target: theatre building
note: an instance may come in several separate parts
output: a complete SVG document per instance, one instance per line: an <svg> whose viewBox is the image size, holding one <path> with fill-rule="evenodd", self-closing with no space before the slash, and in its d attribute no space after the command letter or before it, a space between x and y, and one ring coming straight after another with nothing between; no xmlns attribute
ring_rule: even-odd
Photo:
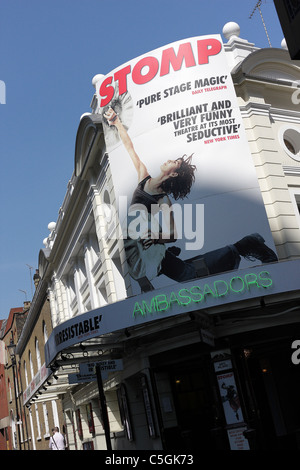
<svg viewBox="0 0 300 470"><path fill-rule="evenodd" d="M39 296L48 295L53 330L45 344L45 360L48 381L58 387L70 449L161 450L180 452L204 450L297 449L300 445L300 337L299 318L300 218L300 158L299 63L291 60L285 47L261 49L240 36L238 24L227 23L222 34L185 39L159 48L118 67L106 76L97 75L92 79L95 89L90 112L81 116L75 141L74 169L56 222L49 224L50 232L39 255ZM51 391L51 386L45 391L39 383L40 399Z"/></svg>
<svg viewBox="0 0 300 470"><path fill-rule="evenodd" d="M22 390L19 399L22 405L23 415L22 424L26 432L26 440L21 434L21 450L48 450L50 438L52 434L51 430L55 426L59 427L60 431L64 432L64 416L61 405L61 387L57 382L58 378L46 367L45 360L45 352L44 347L52 330L51 314L48 295L44 288L40 289L40 277L37 271L34 277L35 290L33 300L26 318L26 322L19 336L16 346L16 352L18 359L17 364Z"/></svg>
<svg viewBox="0 0 300 470"><path fill-rule="evenodd" d="M28 311L30 303L25 301L23 307L10 309L8 318L0 322L0 450L20 450L25 448L27 442L26 427L22 405L22 384L19 367L14 354L14 350L21 333Z"/></svg>

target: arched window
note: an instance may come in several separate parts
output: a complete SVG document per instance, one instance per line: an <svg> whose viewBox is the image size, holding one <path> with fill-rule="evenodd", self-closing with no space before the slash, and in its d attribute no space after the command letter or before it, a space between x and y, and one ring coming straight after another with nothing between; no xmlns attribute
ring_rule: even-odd
<svg viewBox="0 0 300 470"><path fill-rule="evenodd" d="M27 367L25 359L24 362L24 369L25 379L26 387L28 387L28 382L29 384L28 379Z"/></svg>
<svg viewBox="0 0 300 470"><path fill-rule="evenodd" d="M29 351L29 362L31 377L31 381L34 377L34 371L33 367L32 356L31 351Z"/></svg>
<svg viewBox="0 0 300 470"><path fill-rule="evenodd" d="M44 426L45 426L45 434L48 435L49 435L50 429L49 429L48 412L47 407L45 401L43 404Z"/></svg>
<svg viewBox="0 0 300 470"><path fill-rule="evenodd" d="M41 368L41 359L40 355L38 339L36 337L35 344L36 353L37 367L39 371Z"/></svg>
<svg viewBox="0 0 300 470"><path fill-rule="evenodd" d="M13 449L17 449L17 438L16 440L17 433L16 424L13 410L11 410L10 413L10 424L12 431L12 439Z"/></svg>
<svg viewBox="0 0 300 470"><path fill-rule="evenodd" d="M41 433L40 420L39 415L38 406L35 402L35 411L36 417L37 431L38 437L37 435L37 440L40 440L41 438Z"/></svg>
<svg viewBox="0 0 300 470"><path fill-rule="evenodd" d="M43 332L44 340L44 344L46 344L48 340L48 336L47 329L45 322L43 320Z"/></svg>
<svg viewBox="0 0 300 470"><path fill-rule="evenodd" d="M11 382L9 378L8 380L8 387L9 397L9 401L12 402L12 393Z"/></svg>

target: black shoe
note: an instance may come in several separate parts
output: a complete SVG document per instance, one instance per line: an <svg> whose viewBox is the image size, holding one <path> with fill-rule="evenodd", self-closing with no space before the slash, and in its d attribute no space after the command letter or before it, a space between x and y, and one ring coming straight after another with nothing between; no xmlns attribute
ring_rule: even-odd
<svg viewBox="0 0 300 470"><path fill-rule="evenodd" d="M168 251L171 253L175 256L178 257L181 252L181 249L179 247L173 246L171 247L170 248L169 246Z"/></svg>
<svg viewBox="0 0 300 470"><path fill-rule="evenodd" d="M149 281L147 277L142 277L137 280L141 289L141 292L145 293L150 291L154 290L154 288L150 281Z"/></svg>
<svg viewBox="0 0 300 470"><path fill-rule="evenodd" d="M275 253L269 247L265 245L263 237L259 233L255 233L245 237L238 242L234 244L238 251L240 255L250 261L255 261L256 258L263 263L273 262L278 261L278 259Z"/></svg>

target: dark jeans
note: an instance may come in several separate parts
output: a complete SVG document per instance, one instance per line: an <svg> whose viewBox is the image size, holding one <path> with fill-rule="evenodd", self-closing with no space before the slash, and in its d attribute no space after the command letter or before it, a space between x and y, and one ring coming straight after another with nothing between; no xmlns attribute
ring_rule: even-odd
<svg viewBox="0 0 300 470"><path fill-rule="evenodd" d="M195 257L187 260L183 260L174 255L170 250L167 250L161 265L161 269L159 274L163 274L176 281L181 282L191 280L196 278L232 270L238 268L240 261L240 257L236 249L233 245L230 245Z"/></svg>

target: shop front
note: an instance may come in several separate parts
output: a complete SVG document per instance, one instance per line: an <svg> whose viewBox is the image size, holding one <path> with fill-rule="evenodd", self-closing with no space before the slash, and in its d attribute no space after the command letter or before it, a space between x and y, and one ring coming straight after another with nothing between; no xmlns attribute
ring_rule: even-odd
<svg viewBox="0 0 300 470"><path fill-rule="evenodd" d="M247 408L249 426L252 430L251 441L252 448L267 450L299 450L300 412L299 396L300 390L300 373L299 366L295 365L292 360L293 351L291 346L299 329L299 323L283 326L272 328L267 332L262 329L251 334L247 333L236 338L232 338L232 348L239 371L241 388Z"/></svg>
<svg viewBox="0 0 300 470"><path fill-rule="evenodd" d="M292 352L291 345L300 326L296 324L272 328L267 332L263 329L220 339L217 343L227 345L227 348L219 349L208 347L200 343L155 355L151 359L154 394L157 398L157 412L163 448L167 451L216 450L298 450L300 442L300 407L299 403L300 381L299 367L291 361Z"/></svg>
<svg viewBox="0 0 300 470"><path fill-rule="evenodd" d="M167 451L176 452L176 450L185 451L226 448L227 444L225 432L218 428L223 423L221 405L218 395L211 363L210 351L200 351L202 345L196 344L191 347L187 347L168 352L164 355L153 356L151 360L153 367L153 375L155 382L155 387L158 398L158 415L160 420L162 444Z"/></svg>
<svg viewBox="0 0 300 470"><path fill-rule="evenodd" d="M217 276L178 285L178 292L173 289L146 293L82 314L54 328L46 346L46 364L58 377L67 366L70 372L63 403L68 429L72 430L74 448L106 449L107 445L103 403L99 399L101 391L95 375L95 365L102 364L103 373L102 382L109 422L109 443L114 450L136 450L140 449L174 451L273 449L297 448L300 419L298 398L300 389L298 366L292 362L292 344L296 339L299 328L296 273L299 263L295 261L288 263L277 263L263 266L263 273L268 272L268 285L246 289L241 287L241 280L247 275L240 270L238 277L233 273L224 273L221 278ZM233 278L239 282L221 296L207 286L228 286ZM255 270L261 272L261 266L252 270L252 281ZM188 291L191 301L187 302Z"/></svg>

